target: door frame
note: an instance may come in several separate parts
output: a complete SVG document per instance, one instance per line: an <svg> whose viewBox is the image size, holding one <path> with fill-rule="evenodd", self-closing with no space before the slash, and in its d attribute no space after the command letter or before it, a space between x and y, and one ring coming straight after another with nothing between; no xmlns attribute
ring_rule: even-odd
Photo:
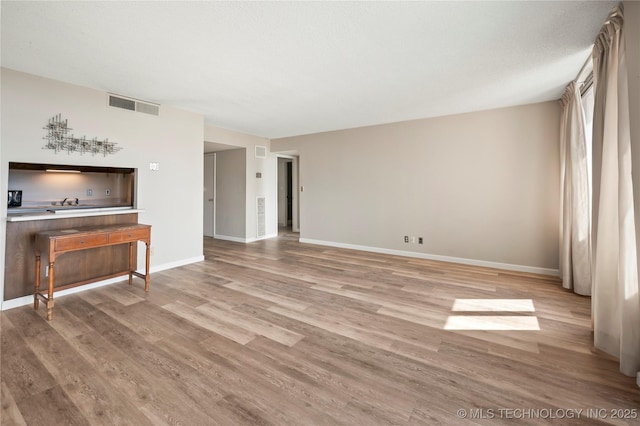
<svg viewBox="0 0 640 426"><path fill-rule="evenodd" d="M217 178L216 174L217 166L216 161L217 163L217 157L215 152L210 153L205 153L203 157L213 157L213 196L212 194L213 202L213 206L212 213L213 217L212 230L213 232L212 237L215 238L216 232L216 208L217 204L216 195L217 193L216 188L217 184L216 179ZM203 216L204 214L204 205L203 207ZM208 200L203 201L206 203ZM204 175L204 170L203 173Z"/></svg>
<svg viewBox="0 0 640 426"><path fill-rule="evenodd" d="M282 158L292 160L292 194L293 198L292 203L292 232L300 232L300 220L299 216L300 208L299 171L299 156L279 154L276 154L276 158ZM276 199L278 195L279 186L277 168L276 166ZM278 215L277 213L275 218L276 222L276 230L278 227Z"/></svg>

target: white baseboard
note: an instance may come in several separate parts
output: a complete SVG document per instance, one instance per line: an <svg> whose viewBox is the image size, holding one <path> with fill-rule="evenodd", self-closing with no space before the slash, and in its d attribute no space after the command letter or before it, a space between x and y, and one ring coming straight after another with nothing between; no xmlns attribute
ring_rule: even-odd
<svg viewBox="0 0 640 426"><path fill-rule="evenodd" d="M60 291L55 292L55 298L88 290L128 280L128 275L123 275L123 276L97 282ZM32 304L34 301L33 295L29 295L2 302L1 310L6 310L18 307Z"/></svg>
<svg viewBox="0 0 640 426"><path fill-rule="evenodd" d="M150 267L150 272L152 273L174 268L190 264L200 262L205 260L204 255L194 257L180 260L172 262L165 263L160 265ZM138 271L142 273L145 271Z"/></svg>
<svg viewBox="0 0 640 426"><path fill-rule="evenodd" d="M341 248L373 252L378 253L425 259L476 266L486 267L521 272L531 273L554 276L559 276L559 270L521 265L510 264L479 260L462 258L399 250L365 246L312 239L300 238L300 243L304 243L320 245Z"/></svg>
<svg viewBox="0 0 640 426"><path fill-rule="evenodd" d="M249 243L261 240L277 237L279 235L276 233L274 234L270 234L263 237L257 238L246 238L234 237L216 234L214 236L215 239L217 239L235 242L244 243Z"/></svg>
<svg viewBox="0 0 640 426"><path fill-rule="evenodd" d="M217 239L235 242L244 243L246 242L246 239L244 238L228 236L218 234L214 234L214 238Z"/></svg>
<svg viewBox="0 0 640 426"><path fill-rule="evenodd" d="M119 277L112 278L68 289L55 292L55 296L56 298L109 285L128 280L128 275L125 274ZM150 273L152 273L174 268L197 262L204 261L204 255L176 261L150 267ZM29 295L1 302L0 310L5 310L32 304L34 300L33 295ZM144 270L138 269L138 273L144 273Z"/></svg>

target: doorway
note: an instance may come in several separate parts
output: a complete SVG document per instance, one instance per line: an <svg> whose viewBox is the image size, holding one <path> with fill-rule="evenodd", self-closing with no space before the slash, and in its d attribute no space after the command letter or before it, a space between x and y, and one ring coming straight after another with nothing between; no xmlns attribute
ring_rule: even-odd
<svg viewBox="0 0 640 426"><path fill-rule="evenodd" d="M297 190L298 186L298 157L290 156L278 156L277 184L278 210L278 229L283 232L299 232L299 195Z"/></svg>
<svg viewBox="0 0 640 426"><path fill-rule="evenodd" d="M292 173L292 161L286 161L286 193L287 191L286 198L286 226L288 227L292 225L292 221L293 211L292 207L293 203Z"/></svg>
<svg viewBox="0 0 640 426"><path fill-rule="evenodd" d="M203 204L204 208L203 217L203 235L209 237L214 237L215 231L215 166L216 154L214 153L204 154L204 161Z"/></svg>

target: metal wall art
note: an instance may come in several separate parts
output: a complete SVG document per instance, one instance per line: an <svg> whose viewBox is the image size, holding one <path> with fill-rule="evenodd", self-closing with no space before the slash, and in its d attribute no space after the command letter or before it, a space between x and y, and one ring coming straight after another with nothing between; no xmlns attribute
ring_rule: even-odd
<svg viewBox="0 0 640 426"><path fill-rule="evenodd" d="M80 138L76 138L73 134L69 135L69 131L73 129L68 127L68 119L61 119L61 114L57 114L56 116L52 117L43 129L47 130L47 134L43 137L47 142L43 148L54 150L56 154L60 152L66 152L69 154L76 152L82 155L88 153L92 155L101 154L105 156L109 154L114 154L123 148L116 147L117 143L109 142L108 139L100 140L96 138L88 139L84 136Z"/></svg>

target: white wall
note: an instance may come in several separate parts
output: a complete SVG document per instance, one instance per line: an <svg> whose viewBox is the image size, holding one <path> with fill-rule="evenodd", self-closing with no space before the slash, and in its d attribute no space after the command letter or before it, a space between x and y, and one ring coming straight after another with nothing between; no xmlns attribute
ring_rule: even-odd
<svg viewBox="0 0 640 426"><path fill-rule="evenodd" d="M558 267L559 109L557 101L538 104L273 140L270 145L273 152L296 151L300 156L300 186L304 186L304 192L300 193L301 240L433 257L550 273L555 273ZM403 243L404 235L424 237L424 245Z"/></svg>
<svg viewBox="0 0 640 426"><path fill-rule="evenodd" d="M246 177L246 149L240 148L232 150L221 151L216 154L216 165L215 169L216 177L215 205L216 215L214 237L242 241L246 240Z"/></svg>
<svg viewBox="0 0 640 426"><path fill-rule="evenodd" d="M276 157L270 151L270 141L264 138L241 133L208 125L206 124L204 132L205 141L210 142L246 148L246 211L245 215L246 219L245 228L246 241L253 241L257 238L256 211L256 197L265 195L266 207L266 234L265 238L277 236L277 190L276 186L277 176L277 164ZM267 158L255 158L255 145L265 146L267 150ZM256 178L256 173L261 173L261 178Z"/></svg>
<svg viewBox="0 0 640 426"><path fill-rule="evenodd" d="M30 75L2 68L1 73L1 151L0 193L5 194L7 190L9 162L25 162L138 168L137 207L146 210L139 215L140 222L152 225L152 245L155 250L150 262L154 270L202 259L202 197L203 165L202 158L204 121L201 115L161 105L159 117L110 107L105 92ZM44 149L43 128L50 118L59 113L68 120L75 135L110 139L124 149L113 155L98 156L58 153ZM0 207L1 228L0 247L5 248L6 204L2 203ZM4 293L4 251L0 276L0 295ZM148 162L160 162L160 171L150 172Z"/></svg>

